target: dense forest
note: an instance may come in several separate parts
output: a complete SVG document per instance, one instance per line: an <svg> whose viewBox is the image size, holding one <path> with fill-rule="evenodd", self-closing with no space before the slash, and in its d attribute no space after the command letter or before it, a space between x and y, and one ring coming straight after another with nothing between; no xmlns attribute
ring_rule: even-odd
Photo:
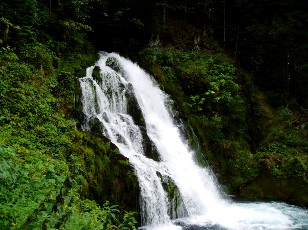
<svg viewBox="0 0 308 230"><path fill-rule="evenodd" d="M229 52L230 56L236 60L237 64L254 73L255 80L268 94L269 98L274 105L284 105L290 102L289 99L294 99L303 105L307 106L307 45L305 41L307 41L307 3L303 0L290 1L292 0L274 1L264 0L256 2L248 0L186 0L178 1L166 0L147 2L136 0L111 1L105 0L53 1L19 1L1 1L1 17L2 45L20 48L28 43L36 41L45 45L54 52L63 53L64 44L69 44L76 49L87 49L86 41L90 41L98 49L128 53L136 52L153 40L159 39L162 43L180 46L185 48L194 42L196 46L188 48L202 48L200 40L205 37L215 38ZM184 31L178 28L183 33L194 33L194 40L178 44L177 41L182 34L172 36L170 32L176 27L180 27L184 24L189 24L194 28L190 31Z"/></svg>
<svg viewBox="0 0 308 230"><path fill-rule="evenodd" d="M175 109L179 111L178 118L184 121L188 130L187 135L191 146L197 152L200 164L210 165L226 192L240 199L260 200L258 199L279 200L308 207L308 120L307 116L308 96L308 42L307 15L308 5L306 0L228 0L157 0L149 2L138 0L1 0L0 7L0 229L134 229L138 224L138 183L128 160L120 154L117 148L100 134L94 123L91 132L82 131L83 119L78 78L85 76L85 69L96 61L98 51L117 52L135 61L153 76L159 84L173 99Z"/></svg>

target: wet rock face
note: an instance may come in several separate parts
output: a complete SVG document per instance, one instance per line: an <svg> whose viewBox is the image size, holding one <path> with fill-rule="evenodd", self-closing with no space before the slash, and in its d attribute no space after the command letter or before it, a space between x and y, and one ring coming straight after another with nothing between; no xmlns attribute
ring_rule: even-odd
<svg viewBox="0 0 308 230"><path fill-rule="evenodd" d="M96 82L101 82L101 78L100 69L98 66L95 66L93 70L92 76L94 80L98 81Z"/></svg>
<svg viewBox="0 0 308 230"><path fill-rule="evenodd" d="M159 154L157 149L153 142L152 142L147 134L145 120L144 120L142 112L134 95L132 86L130 85L127 90L126 92L127 102L127 108L128 112L132 117L136 125L139 126L142 136L143 140L142 145L143 143L143 148L146 156L156 161L159 161Z"/></svg>
<svg viewBox="0 0 308 230"><path fill-rule="evenodd" d="M106 65L108 66L117 72L121 72L119 73L123 72L123 68L122 67L118 61L115 57L108 57L106 61Z"/></svg>
<svg viewBox="0 0 308 230"><path fill-rule="evenodd" d="M174 181L171 177L164 175L163 175L158 172L157 171L158 178L159 176L162 182L163 188L166 192L169 203L168 213L169 215L172 219L176 219L185 217L189 216L183 200L180 194L180 192Z"/></svg>

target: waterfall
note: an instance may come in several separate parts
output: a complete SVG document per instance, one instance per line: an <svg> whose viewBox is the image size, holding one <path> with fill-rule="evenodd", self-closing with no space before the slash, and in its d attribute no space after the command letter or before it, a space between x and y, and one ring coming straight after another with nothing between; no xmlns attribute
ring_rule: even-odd
<svg viewBox="0 0 308 230"><path fill-rule="evenodd" d="M91 121L97 118L102 125L101 133L115 144L123 155L128 158L136 173L140 188L140 207L143 226L154 228L165 225L169 229L182 228L174 225L192 224L191 222L207 225L219 225L226 228L237 229L241 226L247 229L246 222L250 225L264 223L271 227L272 222L277 226L277 221L283 226L291 226L292 220L277 209L270 207L274 205L260 204L252 207L245 204L234 204L224 199L216 184L213 176L206 168L198 166L194 159L194 153L189 147L173 117L173 112L170 108L170 97L160 90L157 83L144 71L137 65L115 53L107 53L101 52L100 58L94 66L88 68L86 76L80 79L82 94L83 111L85 115L84 129L89 130ZM274 220L266 220L264 214L271 215ZM256 217L263 213L263 217Z"/></svg>

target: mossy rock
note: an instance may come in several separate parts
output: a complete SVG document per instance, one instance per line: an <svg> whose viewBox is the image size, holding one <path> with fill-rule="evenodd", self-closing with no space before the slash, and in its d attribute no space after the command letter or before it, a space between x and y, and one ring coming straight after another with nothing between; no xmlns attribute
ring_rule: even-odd
<svg viewBox="0 0 308 230"><path fill-rule="evenodd" d="M101 75L99 66L95 66L93 70L92 75L93 79L97 81L99 84L101 81Z"/></svg>
<svg viewBox="0 0 308 230"><path fill-rule="evenodd" d="M122 72L123 70L123 69L118 60L114 57L108 57L106 61L106 66L108 66L117 72Z"/></svg>
<svg viewBox="0 0 308 230"><path fill-rule="evenodd" d="M83 169L85 179L83 182L83 196L96 201L103 206L107 199L110 203L119 205L122 210L136 211L138 208L138 202L139 190L138 181L135 175L134 170L129 163L128 159L121 155L117 147L106 138L94 133L84 132L78 132L77 141L81 144L78 151L81 156L81 166Z"/></svg>
<svg viewBox="0 0 308 230"><path fill-rule="evenodd" d="M252 185L251 185L245 188L243 192L242 191L241 196L245 198L245 199L252 200L256 200L260 199L264 197L264 194L262 190L258 185L254 184Z"/></svg>
<svg viewBox="0 0 308 230"><path fill-rule="evenodd" d="M173 179L168 176L164 175L164 176L157 172L158 177L160 177L164 189L167 194L167 196L169 203L169 207L168 212L171 218L174 219L182 218L187 216L187 210L185 207L184 202L180 195L180 192Z"/></svg>
<svg viewBox="0 0 308 230"><path fill-rule="evenodd" d="M283 201L288 203L297 205L305 207L308 207L308 183L301 178L297 177L290 178L286 180L278 180L270 176L265 176L267 177L262 177L258 180L247 186L243 188L239 196L241 198L249 200L270 200Z"/></svg>
<svg viewBox="0 0 308 230"><path fill-rule="evenodd" d="M98 118L94 117L96 118L91 119L89 122L89 127L91 132L97 135L102 135L104 128L103 123L102 125L102 121L101 123Z"/></svg>

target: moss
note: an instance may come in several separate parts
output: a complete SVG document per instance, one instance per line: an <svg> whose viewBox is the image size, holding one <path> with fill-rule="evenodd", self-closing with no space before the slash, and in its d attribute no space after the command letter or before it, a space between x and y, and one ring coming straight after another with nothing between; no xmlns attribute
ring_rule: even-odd
<svg viewBox="0 0 308 230"><path fill-rule="evenodd" d="M249 185L243 188L241 192L240 197L250 200L281 200L289 202L289 203L308 207L308 199L307 195L308 189L307 182L303 181L303 179L299 177L294 177L289 179L283 180L278 180L274 177L268 175L261 177L256 181Z"/></svg>
<svg viewBox="0 0 308 230"><path fill-rule="evenodd" d="M167 195L169 202L169 207L168 212L170 216L174 219L175 219L187 216L187 210L186 210L182 199L180 195L180 192L175 183L171 178L167 176L163 176L159 173L157 171L157 174L160 178L162 182L163 187Z"/></svg>
<svg viewBox="0 0 308 230"><path fill-rule="evenodd" d="M103 205L107 199L112 203L117 204L124 210L137 210L138 190L139 192L138 182L133 169L126 158L120 154L117 148L107 139L94 133L82 132L79 131L76 137L77 144L79 142L78 152L80 156L80 161L85 177L86 182L84 182L83 192L83 196L96 200L99 204Z"/></svg>
<svg viewBox="0 0 308 230"><path fill-rule="evenodd" d="M97 135L102 135L104 128L103 123L102 125L102 121L101 123L98 118L94 117L96 118L90 120L89 123L89 127L91 132Z"/></svg>
<svg viewBox="0 0 308 230"><path fill-rule="evenodd" d="M264 194L261 188L256 184L252 184L254 185L251 185L242 190L241 194L240 195L241 197L246 199L249 200L256 200L265 199Z"/></svg>
<svg viewBox="0 0 308 230"><path fill-rule="evenodd" d="M101 83L101 79L100 68L97 66L95 66L93 70L92 75L93 79L97 81L99 83Z"/></svg>
<svg viewBox="0 0 308 230"><path fill-rule="evenodd" d="M123 69L118 60L114 57L108 57L106 61L106 65L113 69L117 72L123 72Z"/></svg>

